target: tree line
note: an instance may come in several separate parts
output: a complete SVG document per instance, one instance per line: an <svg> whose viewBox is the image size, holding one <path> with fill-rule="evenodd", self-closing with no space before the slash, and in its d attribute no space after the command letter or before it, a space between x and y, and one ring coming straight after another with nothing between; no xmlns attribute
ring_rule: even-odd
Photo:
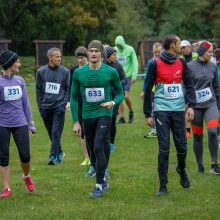
<svg viewBox="0 0 220 220"><path fill-rule="evenodd" d="M137 42L141 39L161 39L165 34L172 33L178 34L183 39L218 39L220 34L220 2L217 0L153 0L91 0L25 0L21 1L17 0L0 0L0 39L11 39L13 43L11 47L22 55L33 55L35 49L32 41L36 39L44 40L54 40L61 39L65 40L64 51L67 54L73 54L74 49L80 45L87 45L90 40L95 39L100 39L103 43L114 44L114 40L117 35L123 35L128 43L137 48Z"/></svg>

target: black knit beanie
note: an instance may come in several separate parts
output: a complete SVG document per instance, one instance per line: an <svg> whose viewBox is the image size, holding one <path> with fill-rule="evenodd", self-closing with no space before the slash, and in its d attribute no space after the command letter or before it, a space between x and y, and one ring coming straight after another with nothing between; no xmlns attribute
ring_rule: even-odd
<svg viewBox="0 0 220 220"><path fill-rule="evenodd" d="M90 42L88 46L89 51L91 48L97 48L103 55L103 49L102 42L98 40L94 40Z"/></svg>
<svg viewBox="0 0 220 220"><path fill-rule="evenodd" d="M201 56L212 46L209 42L205 41L207 42L205 42L201 44L200 45L197 51L198 55Z"/></svg>
<svg viewBox="0 0 220 220"><path fill-rule="evenodd" d="M88 57L88 52L86 48L82 46L81 46L77 48L75 52L75 56L77 57L80 56L84 57Z"/></svg>
<svg viewBox="0 0 220 220"><path fill-rule="evenodd" d="M107 47L106 46L105 51L107 58L109 58L115 51L116 50L112 47Z"/></svg>
<svg viewBox="0 0 220 220"><path fill-rule="evenodd" d="M9 50L8 50L1 52L0 57L0 64L4 70L5 70L12 66L19 58L17 54Z"/></svg>

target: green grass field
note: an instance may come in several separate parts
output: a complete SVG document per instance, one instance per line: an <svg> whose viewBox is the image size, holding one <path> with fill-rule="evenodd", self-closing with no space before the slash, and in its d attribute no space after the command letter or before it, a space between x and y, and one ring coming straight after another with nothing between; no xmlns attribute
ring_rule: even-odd
<svg viewBox="0 0 220 220"><path fill-rule="evenodd" d="M11 177L11 188L13 196L10 198L0 200L0 219L22 219L49 219L112 220L148 220L193 219L216 220L220 219L220 176L214 176L209 173L210 163L210 157L207 145L207 138L205 134L204 155L205 175L197 175L197 167L194 156L192 146L192 139L189 140L188 147L187 169L191 180L191 189L183 189L179 183L179 177L175 170L176 164L176 155L175 148L172 141L170 155L168 193L163 197L156 197L154 193L158 190L159 184L157 170L157 140L147 140L142 137L148 129L146 128L144 116L142 112L142 101L139 97L143 80L138 80L132 89L132 95L136 118L133 124L118 125L118 130L116 142L116 150L111 156L109 165L110 175L109 182L110 186L109 190L101 199L95 200L88 196L95 183L95 179L84 177L87 168L79 166L83 159L80 139L72 134L72 126L70 113L66 113L65 127L62 138L62 143L66 156L64 163L57 166L48 166L47 163L50 143L36 104L35 97L35 83L28 87L29 98L31 102L33 117L38 131L36 135L31 135L31 147L32 161L31 174L36 184L36 191L31 194L26 192L22 178L18 155L14 142L11 140L10 153ZM27 78L29 73L33 74L34 68L28 67L28 63L33 66L34 62L32 58L24 59L24 64L22 70Z"/></svg>

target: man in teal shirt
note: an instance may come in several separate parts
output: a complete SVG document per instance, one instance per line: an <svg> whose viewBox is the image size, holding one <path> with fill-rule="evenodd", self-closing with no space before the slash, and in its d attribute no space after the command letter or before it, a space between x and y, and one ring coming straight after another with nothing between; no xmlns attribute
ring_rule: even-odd
<svg viewBox="0 0 220 220"><path fill-rule="evenodd" d="M122 65L126 76L127 82L128 83L124 86L125 92L125 101L129 109L129 123L132 123L134 120L134 115L133 108L130 95L131 85L135 83L138 73L138 62L137 57L135 51L133 47L126 44L124 39L122 36L118 36L115 40L115 48L118 62ZM119 123L125 123L124 114L124 106L125 105L121 104L119 110L119 117L120 115Z"/></svg>
<svg viewBox="0 0 220 220"><path fill-rule="evenodd" d="M112 109L115 104L119 104L124 98L124 94L118 74L115 69L112 68L107 65L102 63L103 49L101 41L94 40L88 45L89 63L77 69L73 76L70 101L72 117L74 125L73 132L80 136L81 128L78 118L78 96L81 95L83 104L82 103L83 108L82 115L85 135L90 154L91 165L95 168L96 174L96 185L90 195L95 198L101 197L108 187L107 181L104 177L105 171L108 166L108 162L110 153L109 143L110 145L110 129L113 111ZM114 100L111 99L111 91L112 87L115 89L116 93Z"/></svg>

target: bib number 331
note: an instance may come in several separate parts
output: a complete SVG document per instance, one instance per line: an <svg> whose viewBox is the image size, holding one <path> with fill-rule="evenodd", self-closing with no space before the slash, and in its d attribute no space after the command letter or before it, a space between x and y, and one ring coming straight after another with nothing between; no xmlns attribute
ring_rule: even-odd
<svg viewBox="0 0 220 220"><path fill-rule="evenodd" d="M12 86L10 87L4 87L4 93L5 101L11 101L18 100L22 98L22 91L20 86Z"/></svg>
<svg viewBox="0 0 220 220"><path fill-rule="evenodd" d="M209 87L207 87L207 88L199 90L196 91L196 95L197 103L201 103L209 100L212 98L212 93Z"/></svg>
<svg viewBox="0 0 220 220"><path fill-rule="evenodd" d="M182 96L183 96L182 85L180 84L165 84L164 87L164 94L165 98L169 98L171 99L178 98Z"/></svg>
<svg viewBox="0 0 220 220"><path fill-rule="evenodd" d="M86 91L86 101L89 102L99 102L105 100L104 88L86 88L85 93Z"/></svg>

